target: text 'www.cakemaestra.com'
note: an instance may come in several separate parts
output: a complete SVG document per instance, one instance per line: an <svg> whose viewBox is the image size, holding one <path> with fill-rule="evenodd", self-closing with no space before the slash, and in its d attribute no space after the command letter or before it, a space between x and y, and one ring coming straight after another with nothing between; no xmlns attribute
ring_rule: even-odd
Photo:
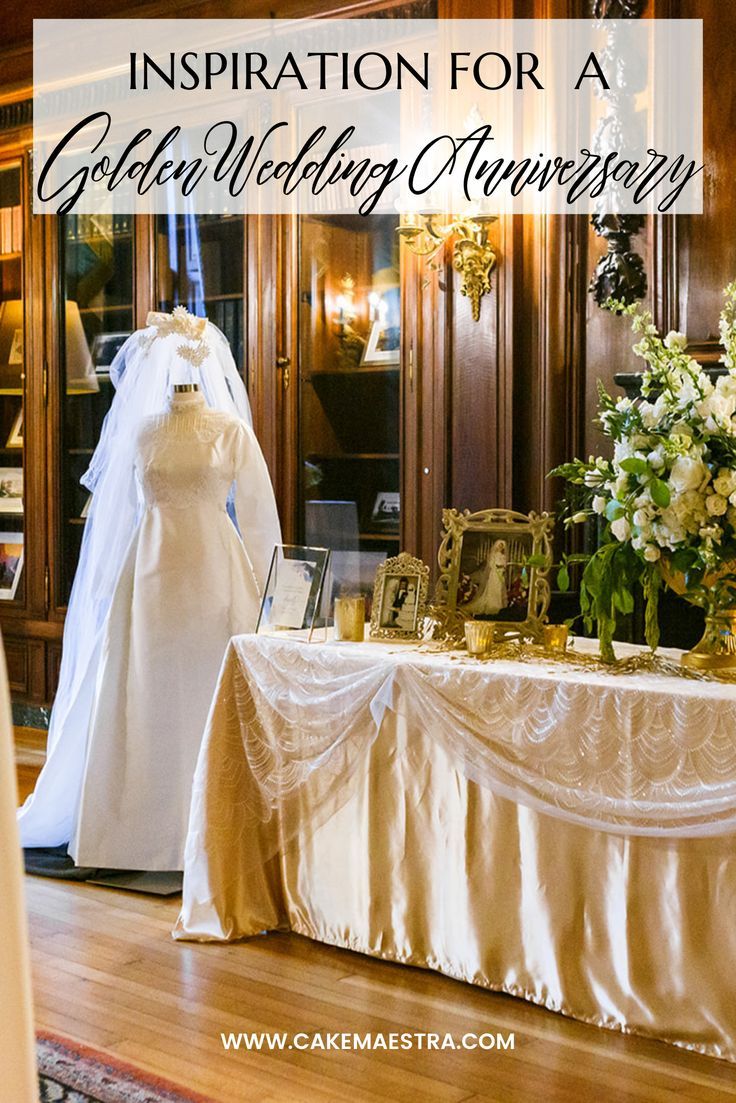
<svg viewBox="0 0 736 1103"><path fill-rule="evenodd" d="M474 1050L497 1051L515 1050L515 1036L513 1032L505 1034L498 1032L469 1032L459 1035L437 1032L406 1032L379 1033L319 1032L314 1033L298 1032L293 1034L284 1032L220 1033L221 1042L224 1049L245 1052L297 1050L301 1051L320 1050L324 1051L429 1050Z"/></svg>

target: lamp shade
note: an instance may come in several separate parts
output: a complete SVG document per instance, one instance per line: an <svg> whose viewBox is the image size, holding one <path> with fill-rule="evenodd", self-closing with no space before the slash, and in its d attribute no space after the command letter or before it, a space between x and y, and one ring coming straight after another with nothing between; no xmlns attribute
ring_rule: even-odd
<svg viewBox="0 0 736 1103"><path fill-rule="evenodd" d="M99 384L83 326L78 305L75 301L67 300L65 306L65 339L66 387L68 393L91 393L99 391Z"/></svg>

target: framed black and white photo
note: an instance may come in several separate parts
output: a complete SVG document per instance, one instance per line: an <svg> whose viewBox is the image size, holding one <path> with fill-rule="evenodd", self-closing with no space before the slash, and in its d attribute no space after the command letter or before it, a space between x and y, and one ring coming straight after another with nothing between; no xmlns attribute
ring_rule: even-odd
<svg viewBox="0 0 736 1103"><path fill-rule="evenodd" d="M16 532L0 532L0 600L14 600L23 569L24 551L23 534Z"/></svg>
<svg viewBox="0 0 736 1103"><path fill-rule="evenodd" d="M115 332L96 335L92 347L92 358L96 373L107 374L117 353L131 334L128 332Z"/></svg>
<svg viewBox="0 0 736 1103"><path fill-rule="evenodd" d="M372 528L391 531L398 531L400 522L400 491L381 491L376 494L370 517L370 523Z"/></svg>
<svg viewBox="0 0 736 1103"><path fill-rule="evenodd" d="M276 545L273 555L256 628L256 633L272 633L290 630L297 631L308 631L310 638L322 605L322 599L330 558L330 549L293 545Z"/></svg>
<svg viewBox="0 0 736 1103"><path fill-rule="evenodd" d="M370 634L371 638L419 639L422 635L426 611L429 577L429 568L420 560L404 552L387 560L377 569L373 598Z"/></svg>

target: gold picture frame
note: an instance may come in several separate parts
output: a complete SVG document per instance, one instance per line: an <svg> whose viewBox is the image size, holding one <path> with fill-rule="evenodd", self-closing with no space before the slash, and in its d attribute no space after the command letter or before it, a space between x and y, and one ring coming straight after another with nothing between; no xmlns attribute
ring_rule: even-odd
<svg viewBox="0 0 736 1103"><path fill-rule="evenodd" d="M15 418L7 439L5 446L8 449L21 449L23 446L23 408L22 405Z"/></svg>
<svg viewBox="0 0 736 1103"><path fill-rule="evenodd" d="M490 620L496 625L497 640L520 639L540 642L551 595L548 574L552 564L552 534L554 519L546 512L525 514L503 509L491 509L475 512L447 509L443 511L444 532L438 555L440 573L435 593L435 606L447 630L462 637L464 622L469 619Z"/></svg>
<svg viewBox="0 0 736 1103"><path fill-rule="evenodd" d="M403 551L397 556L389 558L379 565L375 578L370 627L370 637L374 639L394 639L417 640L422 637L424 619L426 615L429 584L429 567L420 560Z"/></svg>

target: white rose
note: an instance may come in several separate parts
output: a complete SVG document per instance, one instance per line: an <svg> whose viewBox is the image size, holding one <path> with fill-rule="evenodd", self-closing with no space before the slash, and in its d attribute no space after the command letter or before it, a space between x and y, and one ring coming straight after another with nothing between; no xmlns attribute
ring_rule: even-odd
<svg viewBox="0 0 736 1103"><path fill-rule="evenodd" d="M639 413L644 427L648 429L652 428L657 424L658 418L655 411L654 405L645 401L641 401L639 408Z"/></svg>
<svg viewBox="0 0 736 1103"><path fill-rule="evenodd" d="M639 508L635 511L632 518L634 525L639 528L643 528L649 524L649 513L644 509Z"/></svg>
<svg viewBox="0 0 736 1103"><path fill-rule="evenodd" d="M670 475L670 483L676 492L683 492L697 489L707 479L708 469L702 461L688 456L678 456L672 468Z"/></svg>
<svg viewBox="0 0 736 1103"><path fill-rule="evenodd" d="M633 456L635 452L635 449L631 440L628 439L616 442L614 449L614 464L619 464L624 460Z"/></svg>
<svg viewBox="0 0 736 1103"><path fill-rule="evenodd" d="M736 490L736 471L730 470L725 468L721 468L718 475L714 481L714 489L717 493L726 497L730 497Z"/></svg>
<svg viewBox="0 0 736 1103"><path fill-rule="evenodd" d="M611 531L615 538L621 542L624 542L628 540L631 534L631 528L628 520L624 517L621 517L611 523Z"/></svg>
<svg viewBox="0 0 736 1103"><path fill-rule="evenodd" d="M672 330L668 333L664 340L665 347L671 350L680 351L684 350L687 344L687 337L682 332Z"/></svg>
<svg viewBox="0 0 736 1103"><path fill-rule="evenodd" d="M663 452L665 451L661 445L656 449L649 452L647 456L647 460L650 466L656 470L659 470L664 467L665 463Z"/></svg>
<svg viewBox="0 0 736 1103"><path fill-rule="evenodd" d="M599 514L603 514L607 504L606 500L603 496L597 495L593 497L592 506L595 513Z"/></svg>
<svg viewBox="0 0 736 1103"><path fill-rule="evenodd" d="M660 549L653 545L648 545L644 550L644 558L649 562L654 562L660 558Z"/></svg>
<svg viewBox="0 0 736 1103"><path fill-rule="evenodd" d="M721 516L725 514L728 506L728 499L718 494L711 494L706 499L706 508L708 513L712 516Z"/></svg>

